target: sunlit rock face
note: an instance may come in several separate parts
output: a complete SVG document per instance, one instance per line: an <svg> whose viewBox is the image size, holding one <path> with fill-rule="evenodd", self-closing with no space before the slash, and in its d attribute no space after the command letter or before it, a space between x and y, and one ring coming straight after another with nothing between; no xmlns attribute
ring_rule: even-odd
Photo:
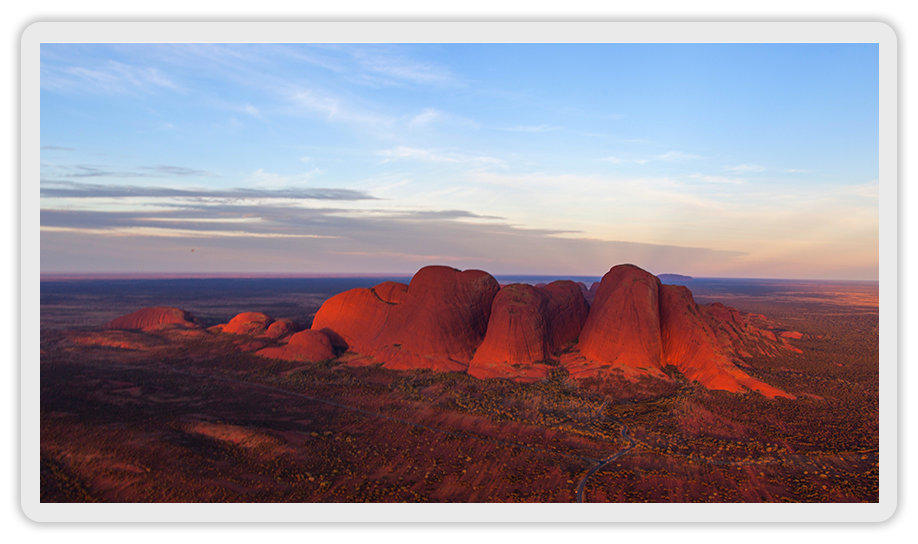
<svg viewBox="0 0 918 544"><path fill-rule="evenodd" d="M557 352L575 342L590 309L579 287L574 282L563 280L546 285L511 284L502 288L494 298L485 338L476 352L468 369L470 375L481 378L497 377L514 379L520 381L532 381L544 378L558 362Z"/></svg>
<svg viewBox="0 0 918 544"><path fill-rule="evenodd" d="M542 289L524 284L512 284L502 288L494 298L486 334L482 343L477 349L468 369L470 375L480 378L496 377L522 379L539 379L546 376L550 367L535 364L547 360L550 354L548 309L550 297Z"/></svg>
<svg viewBox="0 0 918 544"><path fill-rule="evenodd" d="M191 314L181 309L170 307L148 307L117 318L107 324L106 328L110 329L151 331L165 327L173 326L183 328L200 328L200 324Z"/></svg>
<svg viewBox="0 0 918 544"><path fill-rule="evenodd" d="M660 282L655 276L633 265L620 265L611 269L603 278L596 292L595 298L581 333L578 348L583 357L601 364L642 369L648 372L659 371L662 367L662 344L659 314L659 296Z"/></svg>
<svg viewBox="0 0 918 544"><path fill-rule="evenodd" d="M661 326L663 343L664 363L675 367L687 378L695 381L708 388L741 393L748 388L771 398L778 396L793 398L793 396L753 378L738 368L732 361L729 353L731 346L720 342L714 328L731 328L738 338L744 332L745 324L738 320L738 313L716 311L712 313L705 311L696 304L689 289L683 286L663 285L660 292Z"/></svg>
<svg viewBox="0 0 918 544"><path fill-rule="evenodd" d="M387 320L392 305L379 297L373 289L357 288L336 295L327 300L318 311L313 320L312 329L326 334L336 348L367 354L372 353L377 347L376 340Z"/></svg>

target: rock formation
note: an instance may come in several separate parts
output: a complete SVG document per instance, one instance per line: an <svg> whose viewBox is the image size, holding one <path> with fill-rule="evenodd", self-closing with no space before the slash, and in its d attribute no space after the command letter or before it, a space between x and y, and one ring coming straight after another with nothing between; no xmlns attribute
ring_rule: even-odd
<svg viewBox="0 0 918 544"><path fill-rule="evenodd" d="M117 318L108 323L105 327L111 329L149 331L171 327L184 328L199 328L200 324L191 314L180 309L171 307L148 307Z"/></svg>
<svg viewBox="0 0 918 544"><path fill-rule="evenodd" d="M438 266L423 267L408 284L386 281L369 289L356 288L331 297L319 309L309 330L302 331L289 319L274 320L263 313L248 312L237 315L229 323L204 330L190 313L171 307L146 308L111 321L106 328L130 331L168 331L168 336L216 333L244 335L235 343L238 350L253 351L264 357L293 361L314 362L337 357L349 364L381 364L390 369L424 369L465 372L479 378L507 378L522 381L541 380L559 366L578 379L613 375L633 380L648 376L670 380L664 369L672 367L704 387L735 392L756 391L768 397L794 397L751 376L735 363L754 354L773 356L784 350L803 353L789 342L804 339L803 333L782 329L762 315L741 313L720 303L697 305L688 287L662 284L657 277L633 265L618 265L587 289L585 284L564 280L534 286L523 284L501 285L487 272ZM79 342L125 348L148 349L155 345L135 337L117 336L80 337ZM141 332L119 333L146 336Z"/></svg>
<svg viewBox="0 0 918 544"><path fill-rule="evenodd" d="M335 352L329 338L324 334L318 331L308 329L293 334L286 345L278 347L271 347L258 350L256 354L267 358L303 362L317 362L335 358Z"/></svg>
<svg viewBox="0 0 918 544"><path fill-rule="evenodd" d="M581 332L578 346L581 356L598 364L639 370L650 374L659 375L662 367L662 344L659 314L659 280L649 273L633 265L621 265L613 268L604 276L598 288L588 316Z"/></svg>
<svg viewBox="0 0 918 544"><path fill-rule="evenodd" d="M222 332L231 334L246 335L260 335L265 333L270 325L274 322L273 318L263 313L257 312L245 312L238 315L231 319L229 323L223 326Z"/></svg>
<svg viewBox="0 0 918 544"><path fill-rule="evenodd" d="M320 307L313 320L312 329L322 332L328 336L334 346L359 353L371 354L377 347L376 339L387 320L392 304L380 298L373 289L356 288L331 297Z"/></svg>
<svg viewBox="0 0 918 544"><path fill-rule="evenodd" d="M559 364L574 378L601 377L613 372L630 379L645 376L669 379L662 369L670 365L705 387L736 392L755 390L769 397L790 395L757 380L733 363L754 353L773 354L782 349L798 350L787 343L800 334L780 332L780 338L769 328L757 326L765 317L750 318L719 303L699 307L686 287L661 284L657 277L633 265L620 265L613 268L588 290L584 284L564 281L536 285L514 284L501 287L488 273L472 270L463 272L449 267L431 266L421 269L407 285L389 281L369 289L353 289L330 298L316 314L312 329L327 335L333 345L350 353L344 359L354 364L380 363L391 369L429 368L441 371L464 371L478 378L503 377L527 382L543 378Z"/></svg>
<svg viewBox="0 0 918 544"><path fill-rule="evenodd" d="M777 396L793 397L750 376L736 366L729 355L730 346L720 343L710 321L715 320L714 324L724 326L723 322L716 321L725 317L729 320L728 325L733 327L739 324L735 321L737 315L730 312L725 316L719 309L712 314L701 310L695 302L689 289L683 286L663 285L660 291L661 302L660 306L664 364L675 366L687 378L695 381L708 388L742 393L746 388L757 391L770 398Z"/></svg>
<svg viewBox="0 0 918 544"><path fill-rule="evenodd" d="M302 330L302 326L289 319L279 319L272 322L263 335L268 338L275 339L283 337L296 332Z"/></svg>
<svg viewBox="0 0 918 544"><path fill-rule="evenodd" d="M467 368L475 351L484 338L491 310L491 304L500 287L496 280L485 272L474 270L461 271L445 266L428 266L417 272L410 282L402 303L390 305L387 321L376 339L374 355L388 367L396 369L429 368L440 370L463 371Z"/></svg>
<svg viewBox="0 0 918 544"><path fill-rule="evenodd" d="M487 331L483 341L475 353L468 368L468 373L477 378L506 377L521 379L539 379L547 376L550 366L535 364L547 360L550 350L550 328L548 316L549 297L542 289L524 284L511 284L500 289L493 301Z"/></svg>
<svg viewBox="0 0 918 544"><path fill-rule="evenodd" d="M503 287L494 298L485 337L469 365L468 374L479 378L502 377L528 381L544 378L558 362L555 353L576 341L589 311L589 307L578 285L571 281L561 280L545 285L512 284Z"/></svg>

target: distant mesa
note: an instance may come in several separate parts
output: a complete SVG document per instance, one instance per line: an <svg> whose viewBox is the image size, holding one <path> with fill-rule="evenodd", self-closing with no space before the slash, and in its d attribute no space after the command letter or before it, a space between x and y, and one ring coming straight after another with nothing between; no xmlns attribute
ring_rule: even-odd
<svg viewBox="0 0 918 544"><path fill-rule="evenodd" d="M660 281L667 284L674 283L679 284L684 282L688 282L694 279L690 276L677 274L667 273L665 274L660 274L657 276Z"/></svg>
<svg viewBox="0 0 918 544"><path fill-rule="evenodd" d="M756 391L768 397L794 397L747 374L734 363L755 353L774 356L781 350L799 351L786 342L795 335L776 336L774 332L756 325L756 318L747 320L739 311L719 304L698 305L685 286L663 285L659 278L633 265L618 265L588 289L585 284L563 281L537 286L519 284L500 286L490 274L475 270L463 271L441 266L422 267L407 286L390 281L370 289L353 289L330 298L317 312L312 329L324 333L339 351L347 351L341 359L352 364L382 363L386 368L466 372L478 378L498 377L530 382L546 377L555 367L563 367L574 378L601 377L614 373L635 378L646 376L669 379L663 369L670 366L707 388L737 392Z"/></svg>
<svg viewBox="0 0 918 544"><path fill-rule="evenodd" d="M201 324L189 313L180 309L171 307L148 307L117 318L108 323L105 328L110 329L152 331L167 328L200 328Z"/></svg>

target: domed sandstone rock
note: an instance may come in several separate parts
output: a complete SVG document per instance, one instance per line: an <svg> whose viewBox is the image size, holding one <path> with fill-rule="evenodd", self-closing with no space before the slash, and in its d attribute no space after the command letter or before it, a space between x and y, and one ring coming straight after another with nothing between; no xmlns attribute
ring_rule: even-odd
<svg viewBox="0 0 918 544"><path fill-rule="evenodd" d="M172 325L184 328L199 328L201 324L189 313L180 309L171 307L148 307L117 318L108 323L105 328L112 329L149 331Z"/></svg>
<svg viewBox="0 0 918 544"><path fill-rule="evenodd" d="M223 328L224 333L243 335L257 335L264 334L268 328L274 321L271 317L263 313L257 312L245 312L238 315L231 319Z"/></svg>
<svg viewBox="0 0 918 544"><path fill-rule="evenodd" d="M662 342L660 332L659 307L659 289L661 284L655 276L633 265L620 265L613 268L603 277L580 336L578 347L582 357L601 363L642 369L654 374L662 368Z"/></svg>
<svg viewBox="0 0 918 544"><path fill-rule="evenodd" d="M328 337L319 331L307 329L293 334L286 345L261 349L255 353L263 357L290 361L307 362L317 362L335 358L335 353L333 347Z"/></svg>

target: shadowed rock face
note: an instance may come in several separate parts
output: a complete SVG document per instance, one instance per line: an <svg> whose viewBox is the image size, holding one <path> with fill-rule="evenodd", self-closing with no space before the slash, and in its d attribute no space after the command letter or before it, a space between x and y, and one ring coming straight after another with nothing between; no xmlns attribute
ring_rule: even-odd
<svg viewBox="0 0 918 544"><path fill-rule="evenodd" d="M577 341L590 311L590 306L585 298L579 285L569 280L559 280L546 285L542 291L548 298L548 303L545 315L548 321L548 337L547 341L549 351L554 352L563 348L567 345Z"/></svg>
<svg viewBox="0 0 918 544"><path fill-rule="evenodd" d="M317 362L334 358L335 354L333 347L328 337L319 331L311 330L303 330L292 335L285 346L266 348L260 350L255 353L263 357L290 361L309 362Z"/></svg>
<svg viewBox="0 0 918 544"><path fill-rule="evenodd" d="M107 329L138 330L149 331L165 327L174 326L185 328L199 328L200 324L191 314L180 309L171 307L148 307L115 319L106 325Z"/></svg>
<svg viewBox="0 0 918 544"><path fill-rule="evenodd" d="M273 318L265 314L257 312L247 312L236 315L229 323L223 327L222 331L225 333L245 335L260 335L265 333L270 325L274 322Z"/></svg>
<svg viewBox="0 0 918 544"><path fill-rule="evenodd" d="M662 345L659 314L659 296L660 282L655 276L633 265L620 265L611 269L602 279L580 337L579 350L586 359L609 364L649 370L658 370L662 368Z"/></svg>

